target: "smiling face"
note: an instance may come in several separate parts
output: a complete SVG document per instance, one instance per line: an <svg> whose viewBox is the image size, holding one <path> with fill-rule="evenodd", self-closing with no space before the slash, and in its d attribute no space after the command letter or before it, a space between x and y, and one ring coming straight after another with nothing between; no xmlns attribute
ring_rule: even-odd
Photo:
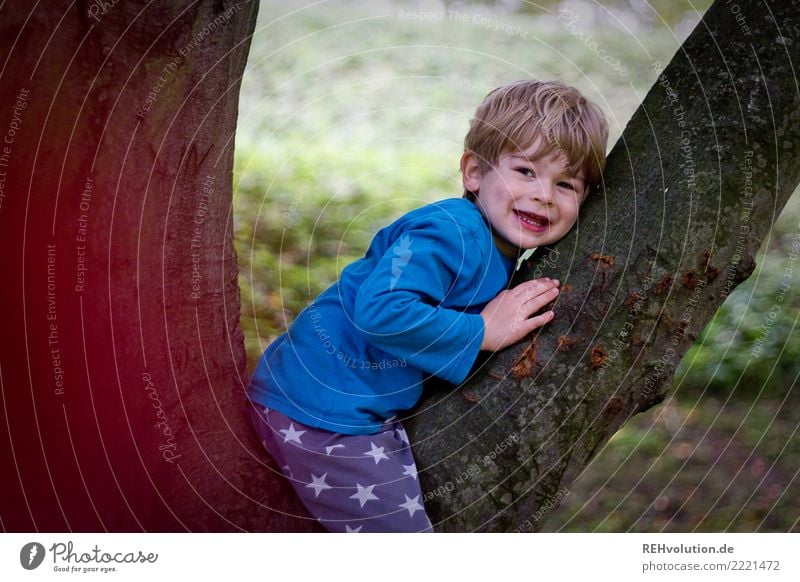
<svg viewBox="0 0 800 582"><path fill-rule="evenodd" d="M564 158L550 152L534 160L533 155L538 149L538 143L534 143L527 151L502 154L497 161L487 172L481 173L479 161L473 152L465 152L461 161L464 188L478 194L475 202L491 225L497 246L507 256L516 257L520 248L525 249L548 245L564 237L577 220L580 206L584 198L586 189L582 174L572 175L567 171Z"/></svg>

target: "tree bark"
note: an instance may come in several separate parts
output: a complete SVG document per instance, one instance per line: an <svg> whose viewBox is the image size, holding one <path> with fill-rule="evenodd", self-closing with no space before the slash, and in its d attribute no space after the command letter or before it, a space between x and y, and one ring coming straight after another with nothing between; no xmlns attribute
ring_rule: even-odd
<svg viewBox="0 0 800 582"><path fill-rule="evenodd" d="M800 179L800 102L795 67L800 61L800 7L797 2L716 1L653 86L608 158L604 192L594 193L585 204L577 228L551 248L541 248L513 283L541 276L556 277L563 283L554 321L527 340L497 354L457 390L432 390L408 421L429 513L439 531L536 531L598 449L631 417L664 400L676 365L731 290L753 273L755 253Z"/></svg>
<svg viewBox="0 0 800 582"><path fill-rule="evenodd" d="M0 226L3 238L3 334L0 369L4 422L0 445L5 483L0 515L3 531L182 531L315 530L313 521L284 514L305 515L283 481L265 464L267 459L246 420L244 341L240 332L236 258L232 243L231 201L233 150L239 89L257 13L257 2L239 1L137 3L84 1L52 3L5 2L0 13L3 43L0 124Z"/></svg>

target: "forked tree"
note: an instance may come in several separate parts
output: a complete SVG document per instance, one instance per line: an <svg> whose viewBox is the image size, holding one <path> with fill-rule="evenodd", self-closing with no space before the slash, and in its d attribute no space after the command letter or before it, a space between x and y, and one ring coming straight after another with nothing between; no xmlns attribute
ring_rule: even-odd
<svg viewBox="0 0 800 582"><path fill-rule="evenodd" d="M3 327L0 376L5 426L0 447L5 486L0 515L4 531L317 531L246 424L245 358L232 231L232 171L238 95L258 8L255 2L128 3L83 1L36 4L10 0L0 7L2 49L0 129L0 213ZM591 196L573 233L551 248L540 249L518 277L556 276L563 282L554 323L476 367L474 375L461 387L435 386L408 419L428 509L439 531L539 529L543 507L551 507L593 455L626 420L665 399L676 364L728 294L753 271L755 253L800 178L800 96L795 71L800 45L799 3L738 0L736 4L717 0L669 64L652 63L661 74L610 154L603 189Z"/></svg>

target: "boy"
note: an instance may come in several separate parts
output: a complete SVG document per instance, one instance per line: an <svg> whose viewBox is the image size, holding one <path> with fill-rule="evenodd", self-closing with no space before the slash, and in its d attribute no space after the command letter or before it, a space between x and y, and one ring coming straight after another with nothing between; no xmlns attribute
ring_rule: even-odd
<svg viewBox="0 0 800 582"><path fill-rule="evenodd" d="M565 236L575 223L585 194L601 180L608 129L602 112L574 89L557 82L521 81L493 90L478 108L467 132L461 166L465 197L447 199L413 210L377 233L364 257L346 267L338 280L297 316L290 328L266 349L250 383L251 419L260 438L311 513L327 530L340 532L433 531L424 507L408 437L396 416L414 406L421 395L423 378L431 374L458 385L465 380L480 350L498 351L552 320L554 311L538 312L557 298L559 281L546 278L525 282L510 290L506 288L521 251L553 243Z"/></svg>

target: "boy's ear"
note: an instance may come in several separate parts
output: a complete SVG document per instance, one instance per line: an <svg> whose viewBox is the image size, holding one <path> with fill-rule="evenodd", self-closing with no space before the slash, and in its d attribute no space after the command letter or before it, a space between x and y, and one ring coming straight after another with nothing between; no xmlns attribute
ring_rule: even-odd
<svg viewBox="0 0 800 582"><path fill-rule="evenodd" d="M473 152L465 151L462 156L460 162L462 177L462 182L465 190L472 192L478 192L481 180L481 174L479 162L477 157Z"/></svg>

